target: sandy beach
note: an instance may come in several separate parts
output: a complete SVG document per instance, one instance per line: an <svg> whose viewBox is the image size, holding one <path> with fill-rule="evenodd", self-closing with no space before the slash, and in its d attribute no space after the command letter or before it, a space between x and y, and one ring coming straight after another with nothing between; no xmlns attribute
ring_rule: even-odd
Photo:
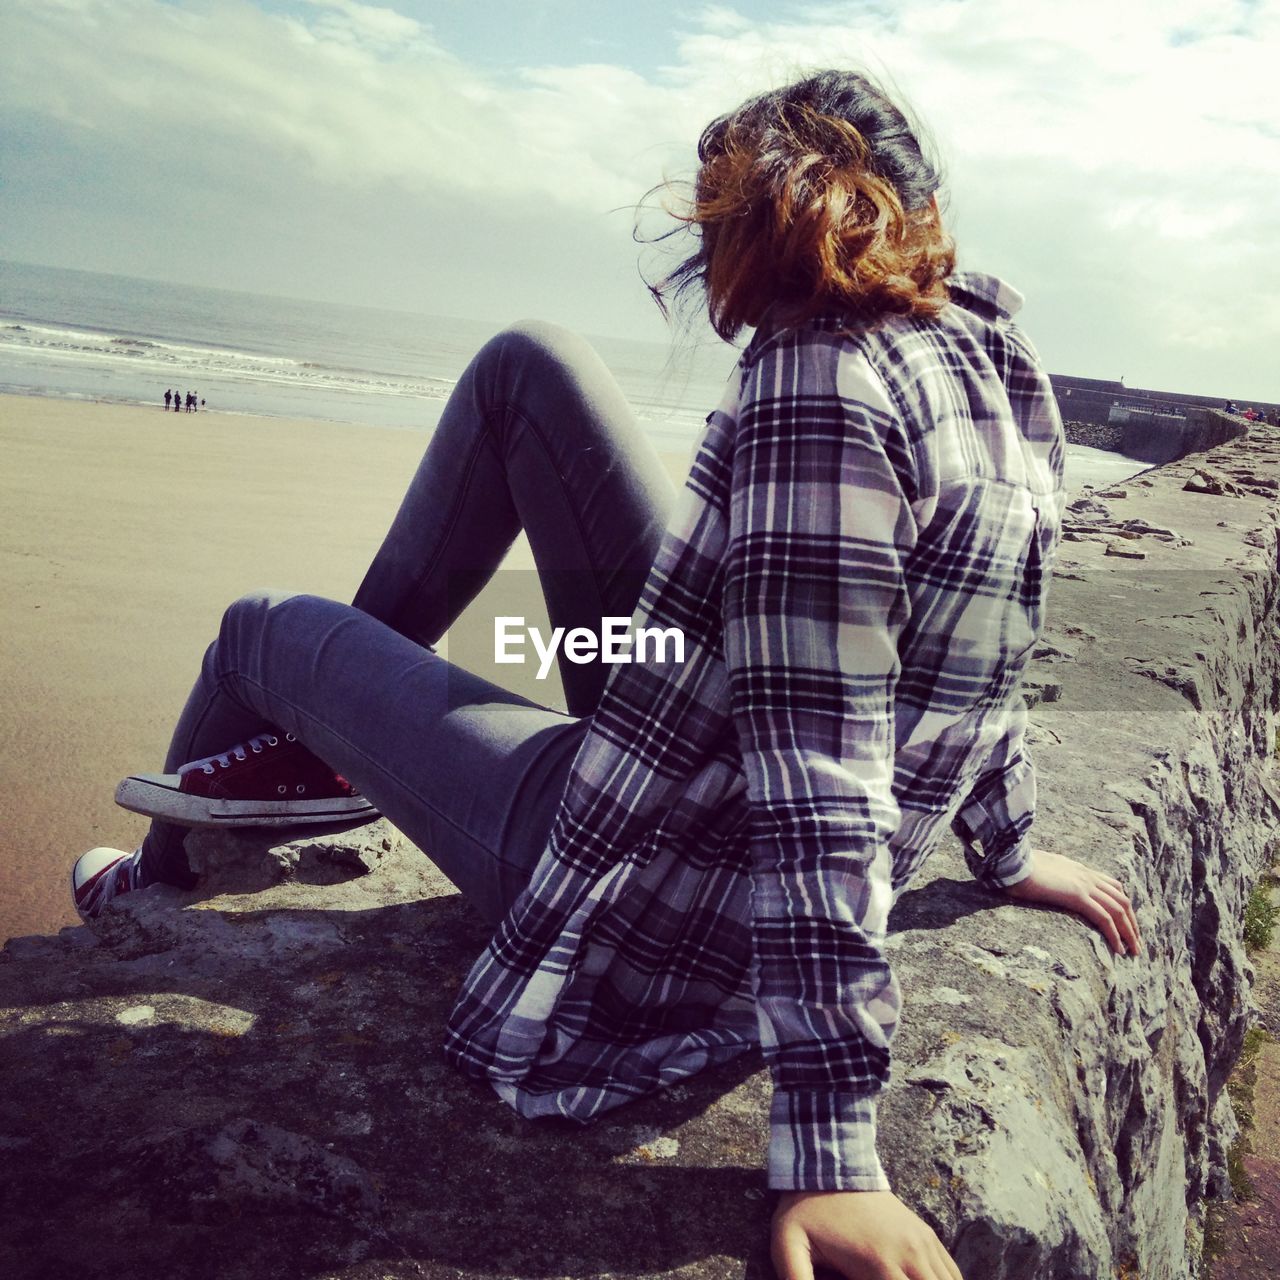
<svg viewBox="0 0 1280 1280"><path fill-rule="evenodd" d="M149 408L0 395L0 602L5 626L0 658L0 772L9 790L0 837L0 939L77 923L66 880L73 857L98 843L132 849L145 833L146 820L114 806L113 789L124 773L161 767L172 726L226 605L250 589L280 587L349 600L383 536L428 438L417 432L208 413L175 415ZM533 566L523 534L513 547L503 569ZM536 696L548 705L563 705L554 672ZM677 485L684 481L688 455L663 455Z"/></svg>

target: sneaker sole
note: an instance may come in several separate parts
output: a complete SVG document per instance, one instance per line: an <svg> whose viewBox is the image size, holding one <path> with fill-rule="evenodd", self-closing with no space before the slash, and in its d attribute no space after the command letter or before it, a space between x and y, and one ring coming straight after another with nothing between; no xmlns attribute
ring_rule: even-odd
<svg viewBox="0 0 1280 1280"><path fill-rule="evenodd" d="M288 826L342 822L358 819L370 821L381 815L364 797L331 797L320 800L241 801L205 797L181 792L178 787L154 777L130 776L117 786L115 801L120 807L147 816L170 820L185 826L220 827L247 826Z"/></svg>

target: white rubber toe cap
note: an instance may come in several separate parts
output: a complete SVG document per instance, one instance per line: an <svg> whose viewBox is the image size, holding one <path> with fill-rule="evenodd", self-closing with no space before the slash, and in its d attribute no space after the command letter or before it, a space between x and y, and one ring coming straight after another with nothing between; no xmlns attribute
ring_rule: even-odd
<svg viewBox="0 0 1280 1280"><path fill-rule="evenodd" d="M74 894L101 872L122 858L129 856L127 851L105 847L97 847L84 854L77 860L72 869L72 889Z"/></svg>

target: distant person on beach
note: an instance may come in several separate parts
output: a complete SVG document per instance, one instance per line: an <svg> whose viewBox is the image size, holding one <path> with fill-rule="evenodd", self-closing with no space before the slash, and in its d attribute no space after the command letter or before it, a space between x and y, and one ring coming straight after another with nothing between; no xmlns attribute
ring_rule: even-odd
<svg viewBox="0 0 1280 1280"><path fill-rule="evenodd" d="M168 388L164 394L165 412L169 410L172 398L172 390Z"/></svg>
<svg viewBox="0 0 1280 1280"><path fill-rule="evenodd" d="M162 772L126 776L116 801L155 820L138 850L92 849L72 869L75 906L91 921L117 896L157 883L194 888L182 840L190 826L282 826L387 817L434 860L496 934L461 985L443 1044L452 1065L493 1087L521 1116L593 1117L758 1046L773 1076L767 1185L779 1194L772 1223L772 1261L784 1280L810 1280L819 1264L846 1276L959 1280L960 1272L936 1233L893 1192L876 1150L876 1113L902 1000L886 946L887 912L949 830L960 838L969 870L994 899L1062 907L1096 926L1116 955L1139 954L1140 933L1125 887L1111 875L1030 843L1037 793L1020 679L1042 628L1065 502L1063 428L1049 380L1014 316L1022 297L995 276L957 271L936 169L904 113L864 75L834 70L752 98L702 131L694 192L679 217L691 234L690 253L652 289L656 300L698 298L724 340L753 329L678 492L602 360L582 338L549 323L518 324L486 342L461 376L352 605L303 594L257 591L230 605L177 722ZM590 640L620 620L681 637L684 653L625 661L559 655L568 713L537 704L441 657L433 647L497 569L522 529L533 547L551 624Z"/></svg>

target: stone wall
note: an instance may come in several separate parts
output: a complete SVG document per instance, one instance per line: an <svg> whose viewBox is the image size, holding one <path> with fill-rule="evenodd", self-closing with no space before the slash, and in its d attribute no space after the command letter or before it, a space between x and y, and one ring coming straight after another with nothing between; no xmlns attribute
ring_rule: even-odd
<svg viewBox="0 0 1280 1280"><path fill-rule="evenodd" d="M1211 396L1124 386L1122 381L1082 378L1067 375L1049 374L1063 419L1104 425L1113 420L1116 410L1181 415L1194 408L1221 409L1225 403L1225 396ZM1236 399L1241 409L1251 406L1265 413L1269 421L1280 405L1237 395Z"/></svg>
<svg viewBox="0 0 1280 1280"><path fill-rule="evenodd" d="M1246 420L1214 409L1190 408L1181 418L1128 410L1110 422L1067 420L1063 425L1068 442L1122 453L1130 457L1153 464L1165 463L1192 453L1201 452L1248 434L1251 426Z"/></svg>
<svg viewBox="0 0 1280 1280"><path fill-rule="evenodd" d="M191 894L159 887L121 898L95 927L9 942L0 960L0 1146L7 1166L0 1182L0 1273L24 1277L315 1277L338 1278L767 1277L769 1199L762 1175L769 1080L757 1056L615 1111L589 1126L520 1120L487 1090L452 1073L437 1049L451 997L487 932L425 860L383 824L272 848L245 834L192 835L188 846L204 878ZM950 837L895 909L889 945L906 1003L881 1121L881 1149L897 1191L934 1223L970 1280L1184 1279L1197 1273L1204 1200L1225 1189L1224 1154L1235 1130L1223 1086L1248 1020L1250 972L1241 943L1242 904L1268 858L1280 811L1272 754L1280 691L1276 500L1280 433L1260 428L1245 438L1074 501L1052 584L1047 625L1024 683L1040 789L1035 842L1107 869L1131 887L1147 947L1141 958L1118 959L1079 918L1019 905L971 883Z"/></svg>
<svg viewBox="0 0 1280 1280"><path fill-rule="evenodd" d="M1153 463L1164 463L1191 453L1204 451L1222 443L1245 436L1251 427L1246 420L1217 409L1189 408L1181 421L1168 418L1133 414L1122 426L1119 451L1131 457Z"/></svg>

